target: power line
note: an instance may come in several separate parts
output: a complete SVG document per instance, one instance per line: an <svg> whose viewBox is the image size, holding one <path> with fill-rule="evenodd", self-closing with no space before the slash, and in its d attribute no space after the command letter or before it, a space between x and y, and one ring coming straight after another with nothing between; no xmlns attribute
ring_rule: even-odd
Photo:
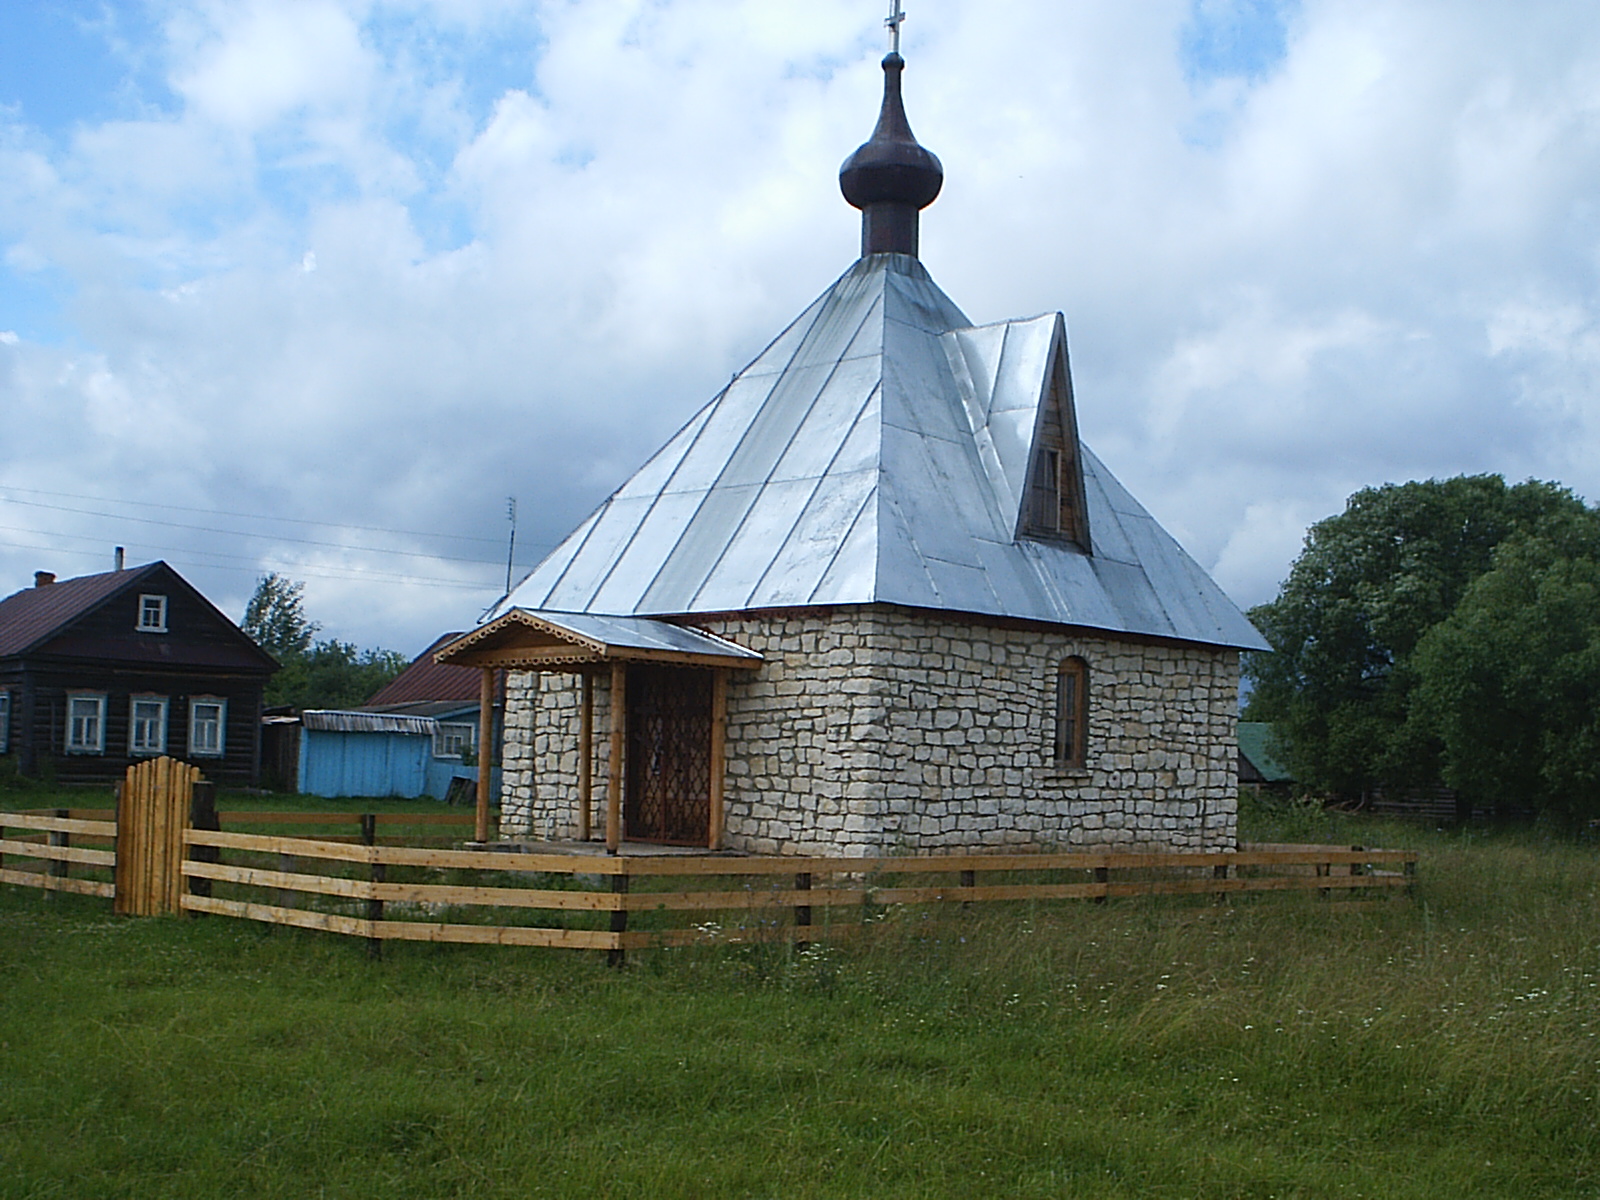
<svg viewBox="0 0 1600 1200"><path fill-rule="evenodd" d="M0 496L1 502L72 514L235 537L242 537L334 549L350 552L396 555L488 566L499 566L497 560L481 560L421 551L413 551L384 547L374 547L294 537L271 533L263 533L196 525L180 522L91 510Z"/></svg>
<svg viewBox="0 0 1600 1200"><path fill-rule="evenodd" d="M70 493L0 484L7 491L100 503L116 504L175 511L239 517L244 519L274 521L293 524L393 534L404 536L416 536L479 542L498 546L498 539L471 535L394 529L271 515L166 504L163 503Z"/></svg>
<svg viewBox="0 0 1600 1200"><path fill-rule="evenodd" d="M212 551L150 547L152 551L173 565L193 565L209 570L221 570L257 576L262 569L280 570L311 578L400 584L450 588L464 591L485 592L494 590L494 584L359 570L346 571L301 563L234 555ZM8 548L38 550L87 558L101 557L99 552L45 544L0 540L0 545ZM219 558L254 564L247 567L226 565L214 562L193 562L197 558ZM46 536L57 536L91 541L86 535L53 534L46 532Z"/></svg>

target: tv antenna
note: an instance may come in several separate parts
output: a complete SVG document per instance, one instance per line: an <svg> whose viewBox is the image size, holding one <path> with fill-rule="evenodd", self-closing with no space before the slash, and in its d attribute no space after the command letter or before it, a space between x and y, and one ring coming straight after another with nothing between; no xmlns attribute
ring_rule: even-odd
<svg viewBox="0 0 1600 1200"><path fill-rule="evenodd" d="M512 581L517 512L517 501L515 496L510 496L507 501L507 510L510 526L506 575L505 595L509 596L512 589Z"/></svg>

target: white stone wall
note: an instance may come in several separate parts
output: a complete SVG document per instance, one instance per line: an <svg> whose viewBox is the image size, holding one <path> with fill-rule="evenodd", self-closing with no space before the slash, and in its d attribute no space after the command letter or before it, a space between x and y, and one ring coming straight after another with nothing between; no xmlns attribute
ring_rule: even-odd
<svg viewBox="0 0 1600 1200"><path fill-rule="evenodd" d="M729 683L725 845L757 853L911 853L960 848L1146 846L1177 849L1230 848L1235 844L1237 653L1214 648L1121 641L1046 628L1013 628L900 609L881 607L725 618L708 627L767 657L759 672L732 672ZM536 837L571 837L576 831L578 678L513 673L508 685L504 828ZM1089 663L1087 764L1083 769L1058 769L1052 762L1056 671L1067 656ZM603 833L610 680L596 680L594 835Z"/></svg>

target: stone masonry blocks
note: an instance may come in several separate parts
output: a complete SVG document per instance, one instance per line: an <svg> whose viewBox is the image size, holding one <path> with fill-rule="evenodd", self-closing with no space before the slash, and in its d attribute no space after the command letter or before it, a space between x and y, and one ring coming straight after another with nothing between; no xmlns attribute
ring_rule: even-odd
<svg viewBox="0 0 1600 1200"><path fill-rule="evenodd" d="M1113 639L1084 630L994 623L885 606L739 615L695 622L766 657L761 670L729 672L725 844L731 849L781 854L881 854L1031 847L1065 849L1133 846L1181 850L1232 849L1236 843L1236 734L1238 653L1221 647ZM508 678L502 826L509 835L570 839L577 831L579 675L512 672ZM1055 680L1060 661L1072 655L1088 662L1088 753L1084 769L1059 769L1053 763ZM610 709L609 676L595 679L593 836L603 835Z"/></svg>

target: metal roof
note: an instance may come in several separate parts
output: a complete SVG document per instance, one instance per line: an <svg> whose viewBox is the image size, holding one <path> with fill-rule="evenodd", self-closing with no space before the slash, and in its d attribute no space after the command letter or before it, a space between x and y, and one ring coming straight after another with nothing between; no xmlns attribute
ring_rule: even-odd
<svg viewBox="0 0 1600 1200"><path fill-rule="evenodd" d="M431 644L397 676L368 699L362 707L371 708L441 701L478 703L481 676L477 670L435 662L434 652L463 635L460 630L443 634Z"/></svg>
<svg viewBox="0 0 1600 1200"><path fill-rule="evenodd" d="M1237 725L1237 739L1240 754L1252 765L1266 783L1293 782L1292 772L1272 753L1275 737L1271 723L1239 721Z"/></svg>
<svg viewBox="0 0 1600 1200"><path fill-rule="evenodd" d="M430 718L338 710L307 710L300 715L304 728L311 731L327 732L388 733L432 736L436 733L437 722Z"/></svg>
<svg viewBox="0 0 1600 1200"><path fill-rule="evenodd" d="M490 617L517 608L612 616L672 616L798 606L878 603L1031 620L1254 649L1267 645L1225 594L1087 450L1081 454L1091 554L1066 544L1017 538L1019 512L1043 407L1057 403L1074 431L1063 319L1057 314L975 328L909 254L873 254L858 261L527 577ZM1052 377L1067 380L1065 394L1053 400Z"/></svg>
<svg viewBox="0 0 1600 1200"><path fill-rule="evenodd" d="M280 665L169 565L160 560L141 566L65 580L22 590L0 601L0 658L39 654L100 661L168 667L233 669L255 673L276 671ZM158 638L131 639L84 631L84 618L134 589L182 590L215 620L209 628Z"/></svg>
<svg viewBox="0 0 1600 1200"><path fill-rule="evenodd" d="M0 657L24 653L60 631L74 620L151 572L157 564L148 564L143 567L85 576L21 590L0 601Z"/></svg>
<svg viewBox="0 0 1600 1200"><path fill-rule="evenodd" d="M712 665L757 666L764 660L762 655L709 632L648 618L532 610L513 608L437 652L438 660L510 666L547 666L557 669L609 660L649 660L708 663Z"/></svg>

